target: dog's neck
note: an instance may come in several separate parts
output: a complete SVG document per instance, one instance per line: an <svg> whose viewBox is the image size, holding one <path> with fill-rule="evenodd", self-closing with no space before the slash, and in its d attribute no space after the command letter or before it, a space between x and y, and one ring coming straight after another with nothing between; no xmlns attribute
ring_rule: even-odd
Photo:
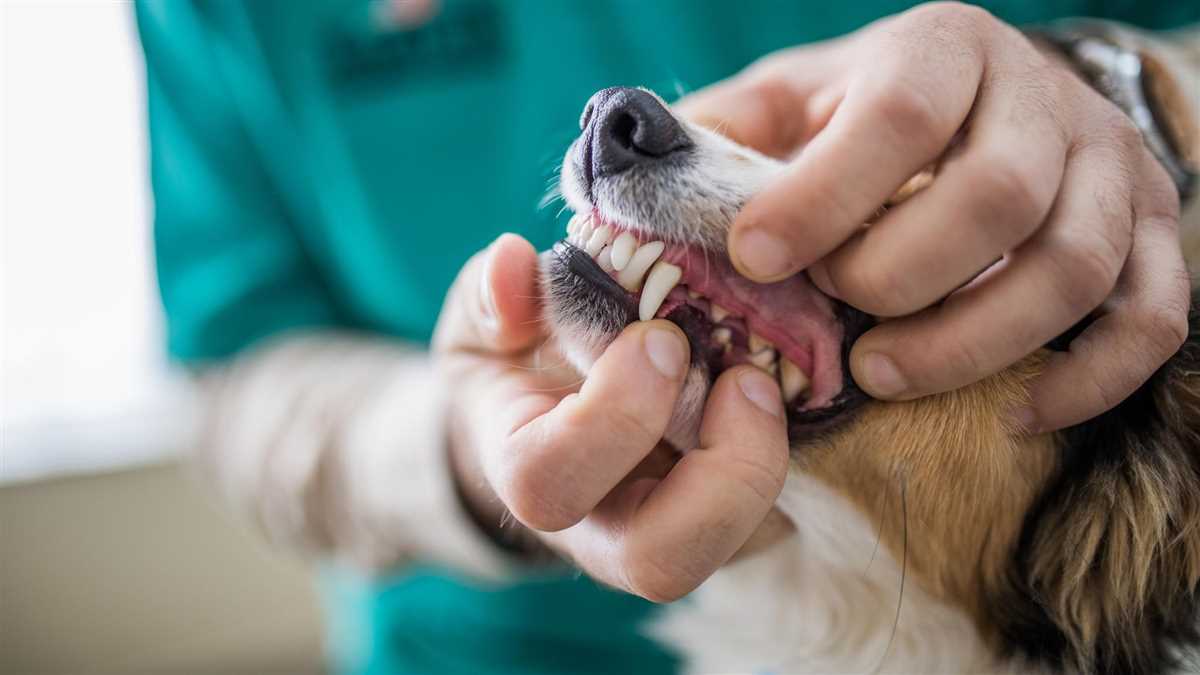
<svg viewBox="0 0 1200 675"><path fill-rule="evenodd" d="M934 599L902 574L902 564L878 542L878 533L850 503L813 478L792 471L777 506L797 524L796 534L765 552L731 564L716 574L688 599L668 609L649 630L681 654L691 672L805 673L810 672L989 672L1030 672L1011 663L998 663L967 614Z"/></svg>

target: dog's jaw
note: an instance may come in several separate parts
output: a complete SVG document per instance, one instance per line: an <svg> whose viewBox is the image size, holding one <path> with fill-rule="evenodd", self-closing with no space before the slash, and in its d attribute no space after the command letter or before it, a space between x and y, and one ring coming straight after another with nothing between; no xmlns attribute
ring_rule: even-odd
<svg viewBox="0 0 1200 675"><path fill-rule="evenodd" d="M563 353L584 375L625 326L639 318L665 318L681 325L692 346L692 364L666 439L680 449L694 447L708 389L722 369L738 363L751 362L778 378L789 410L790 430L796 437L822 429L867 399L846 375L849 343L870 325L870 318L825 298L803 274L780 284L756 285L733 271L724 246L731 223L746 201L780 172L782 164L703 128L679 122L692 141L687 151L653 164L636 166L614 176L586 176L581 162L583 141L577 139L568 151L561 170L560 192L575 213L566 241L542 256L543 280L547 290L546 317ZM641 280L628 284L626 269L614 270L611 256L619 233L645 247L657 246L654 266L666 264L679 288L663 290L651 301L645 303ZM640 273L654 275L649 262ZM762 357L765 343L773 356Z"/></svg>

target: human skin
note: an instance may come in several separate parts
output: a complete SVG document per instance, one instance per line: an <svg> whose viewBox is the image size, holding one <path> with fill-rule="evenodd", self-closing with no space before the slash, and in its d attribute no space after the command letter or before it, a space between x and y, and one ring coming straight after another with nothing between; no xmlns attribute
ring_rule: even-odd
<svg viewBox="0 0 1200 675"><path fill-rule="evenodd" d="M590 370L584 383L547 342L538 318L536 253L530 244L516 235L504 235L467 263L450 292L434 340L435 358L450 387L450 446L452 463L469 504L486 522L501 523L506 510L553 549L571 559L594 578L655 601L669 601L685 595L731 558L764 522L782 488L789 460L783 405L775 379L748 365L722 372L709 395L698 446L678 461L660 445L688 367L689 349L681 329L664 320L637 322L626 328Z"/></svg>
<svg viewBox="0 0 1200 675"><path fill-rule="evenodd" d="M1178 236L1178 195L1128 119L1058 62L1044 55L1020 33L975 7L935 3L881 21L845 38L772 54L737 76L683 99L676 109L770 155L792 158L784 176L748 204L730 230L730 255L742 273L764 282L806 270L822 290L874 315L892 318L863 335L852 348L852 375L865 390L880 399L907 399L959 387L999 371L1095 312L1099 318L1033 382L1031 406L1013 412L1030 432L1058 428L1098 414L1131 393L1181 344L1187 329L1188 284ZM665 321L637 322L621 333L582 382L548 344L539 316L536 255L528 242L506 234L466 264L446 301L435 338L435 356L450 393L450 453L467 502L487 522L500 523L508 512L538 539L601 581L655 601L671 601L691 591L734 555L769 518L787 472L788 449L777 385L752 367L734 368L720 375L706 406L700 447L676 461L659 445L686 371L687 345L680 329ZM931 186L863 230L861 226L908 178L944 155L938 177Z"/></svg>
<svg viewBox="0 0 1200 675"><path fill-rule="evenodd" d="M842 39L773 53L732 78L683 100L678 110L770 155L792 158L787 173L748 203L731 228L728 248L739 271L757 281L774 281L805 269L823 291L877 316L894 318L862 336L853 347L851 366L856 382L877 399L904 400L959 388L1002 370L1094 313L1098 318L1032 383L1030 406L1014 412L1029 432L1050 431L1091 418L1126 398L1178 349L1186 337L1189 285L1179 237L1179 198L1174 186L1126 115L1089 87L1053 55L1039 50L1023 34L975 6L934 2L878 22ZM909 177L942 159L936 182L864 230L861 226Z"/></svg>

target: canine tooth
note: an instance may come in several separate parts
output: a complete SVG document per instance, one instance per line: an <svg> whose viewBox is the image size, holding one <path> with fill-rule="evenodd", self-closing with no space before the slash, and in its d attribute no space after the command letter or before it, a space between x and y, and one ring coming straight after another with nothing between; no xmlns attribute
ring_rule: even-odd
<svg viewBox="0 0 1200 675"><path fill-rule="evenodd" d="M617 237L612 246L612 251L611 256L613 267L618 271L622 270L627 266L637 247L638 242L635 236L628 232L623 232Z"/></svg>
<svg viewBox="0 0 1200 675"><path fill-rule="evenodd" d="M786 358L780 358L780 366L779 379L784 400L789 403L809 387L809 378L800 370L798 366Z"/></svg>
<svg viewBox="0 0 1200 675"><path fill-rule="evenodd" d="M716 303L712 303L710 307L710 317L715 322L719 322L725 319L730 313L730 312Z"/></svg>
<svg viewBox="0 0 1200 675"><path fill-rule="evenodd" d="M765 349L772 349L775 347L772 343L756 333L751 332L749 336L749 352L759 352Z"/></svg>
<svg viewBox="0 0 1200 675"><path fill-rule="evenodd" d="M598 265L606 272L611 272L615 270L611 260L611 246L606 246L596 258Z"/></svg>
<svg viewBox="0 0 1200 675"><path fill-rule="evenodd" d="M716 342L723 345L727 345L731 344L732 332L730 328L726 327L718 327L712 331L711 336Z"/></svg>
<svg viewBox="0 0 1200 675"><path fill-rule="evenodd" d="M750 363L767 372L774 373L774 367L778 357L777 352L773 349L765 349L750 354L748 357Z"/></svg>
<svg viewBox="0 0 1200 675"><path fill-rule="evenodd" d="M657 262L647 276L642 292L639 305L639 318L644 321L652 319L655 315L668 295L682 277L682 269L667 262Z"/></svg>
<svg viewBox="0 0 1200 675"><path fill-rule="evenodd" d="M592 234L585 247L585 251L591 256L595 257L603 248L608 241L611 231L608 226L601 226Z"/></svg>
<svg viewBox="0 0 1200 675"><path fill-rule="evenodd" d="M699 299L703 297L699 292L689 289L687 292L689 298L694 300Z"/></svg>
<svg viewBox="0 0 1200 675"><path fill-rule="evenodd" d="M654 241L643 245L637 249L626 266L618 274L618 283L628 291L635 292L641 288L643 279L648 271L665 249L665 244L660 241Z"/></svg>

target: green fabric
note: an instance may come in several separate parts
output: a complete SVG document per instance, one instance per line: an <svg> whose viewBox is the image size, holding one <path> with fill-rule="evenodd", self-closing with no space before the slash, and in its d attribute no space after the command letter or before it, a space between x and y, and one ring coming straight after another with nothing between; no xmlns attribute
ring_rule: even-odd
<svg viewBox="0 0 1200 675"><path fill-rule="evenodd" d="M362 0L147 0L137 5L137 18L146 57L158 272L172 355L190 363L225 358L263 337L297 327L334 326L426 341L447 288L464 259L504 230L518 231L545 248L561 230L554 207L538 209L588 95L605 85L645 85L670 95L724 78L770 50L845 33L911 4L895 0L832 2L768 0L442 0L438 17L417 31L383 30ZM479 589L431 569L331 595L331 611L373 626L361 654L376 672L554 672L670 670L671 660L630 628L650 613L650 605L599 589L581 579L532 580L502 589ZM1013 24L1082 15L1114 17L1156 29L1200 20L1200 4L1163 0L1001 0L987 6Z"/></svg>
<svg viewBox="0 0 1200 675"><path fill-rule="evenodd" d="M647 605L635 597L600 588L575 576L537 576L509 586L487 586L439 569L420 567L405 571L403 578L373 584L339 569L325 571L326 594L334 645L333 662L341 670L383 675L397 672L478 675L569 673L573 675L607 674L648 675L673 671L676 659L637 633L639 621L647 615Z"/></svg>

